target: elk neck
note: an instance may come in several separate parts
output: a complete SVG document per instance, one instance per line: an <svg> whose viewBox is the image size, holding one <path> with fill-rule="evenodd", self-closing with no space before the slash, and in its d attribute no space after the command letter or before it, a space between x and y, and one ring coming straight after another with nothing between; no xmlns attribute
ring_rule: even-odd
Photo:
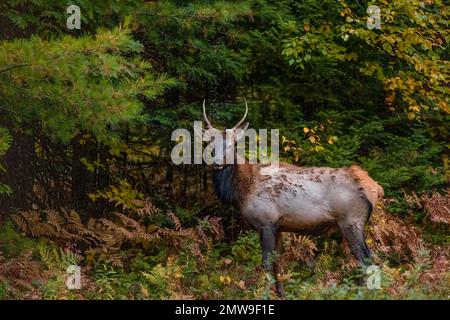
<svg viewBox="0 0 450 320"><path fill-rule="evenodd" d="M253 165L246 163L244 164L229 164L220 169L215 169L213 173L213 181L216 193L221 201L228 204L238 205L244 201L245 201L247 195L249 195L252 188L253 180Z"/></svg>
<svg viewBox="0 0 450 320"><path fill-rule="evenodd" d="M237 194L234 186L235 182L236 164L230 164L225 166L221 169L214 169L213 176L213 180L214 186L216 193L221 201L225 203L232 204L237 203Z"/></svg>

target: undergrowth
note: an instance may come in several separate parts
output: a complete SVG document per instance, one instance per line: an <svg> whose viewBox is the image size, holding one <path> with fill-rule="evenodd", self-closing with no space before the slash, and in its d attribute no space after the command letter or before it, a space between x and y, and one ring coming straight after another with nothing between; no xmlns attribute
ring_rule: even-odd
<svg viewBox="0 0 450 320"><path fill-rule="evenodd" d="M62 210L21 212L15 215L0 227L0 299L276 299L273 289L273 278L261 269L259 235L253 230L243 231L233 243L226 240L220 219L207 216L185 228L175 213L159 211L144 201L132 208L123 207L109 219L103 218L83 221L75 211ZM404 213L411 218L407 220L385 210L391 200L387 200L375 211L368 227L368 242L374 254L374 260L381 272L381 290L357 286L356 279L360 270L339 235L316 238L285 233L283 238L285 248L282 259L285 270L283 276L287 299L448 299L450 295L450 284L447 212L448 195L407 196L405 201L416 214ZM81 265L81 290L69 290L66 285L68 265ZM152 214L167 215L168 221L172 221L172 228L158 227L152 222Z"/></svg>

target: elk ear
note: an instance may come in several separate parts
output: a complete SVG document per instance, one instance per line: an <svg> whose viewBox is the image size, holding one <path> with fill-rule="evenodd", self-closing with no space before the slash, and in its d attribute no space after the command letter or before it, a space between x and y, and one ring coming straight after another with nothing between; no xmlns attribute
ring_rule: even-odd
<svg viewBox="0 0 450 320"><path fill-rule="evenodd" d="M217 134L216 131L220 132L220 131L212 127L205 129L202 128L202 122L198 121L194 121L194 135L195 139L196 139L207 142L212 140L210 138Z"/></svg>
<svg viewBox="0 0 450 320"><path fill-rule="evenodd" d="M249 123L250 122L246 122L246 123L235 129L235 142L236 142L243 138L247 129L248 129Z"/></svg>

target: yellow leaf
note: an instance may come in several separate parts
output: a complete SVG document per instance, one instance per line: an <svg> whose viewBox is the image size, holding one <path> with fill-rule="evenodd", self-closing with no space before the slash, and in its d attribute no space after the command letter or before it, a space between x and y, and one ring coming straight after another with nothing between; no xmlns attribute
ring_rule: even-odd
<svg viewBox="0 0 450 320"><path fill-rule="evenodd" d="M325 149L323 148L325 147L318 145L314 147L315 151L318 152L322 151Z"/></svg>
<svg viewBox="0 0 450 320"><path fill-rule="evenodd" d="M411 112L407 113L407 115L408 119L412 120L416 117L415 113Z"/></svg>
<svg viewBox="0 0 450 320"><path fill-rule="evenodd" d="M420 107L416 105L411 105L413 106L409 106L409 110L412 112L416 112L416 113L420 112Z"/></svg>
<svg viewBox="0 0 450 320"><path fill-rule="evenodd" d="M242 280L239 280L241 281L235 283L240 289L244 290L246 289L245 284L246 283Z"/></svg>
<svg viewBox="0 0 450 320"><path fill-rule="evenodd" d="M305 127L303 129L304 133L308 133L309 132L309 128Z"/></svg>
<svg viewBox="0 0 450 320"><path fill-rule="evenodd" d="M141 284L140 286L140 290L142 294L146 299L147 297L148 299L149 295L148 289Z"/></svg>

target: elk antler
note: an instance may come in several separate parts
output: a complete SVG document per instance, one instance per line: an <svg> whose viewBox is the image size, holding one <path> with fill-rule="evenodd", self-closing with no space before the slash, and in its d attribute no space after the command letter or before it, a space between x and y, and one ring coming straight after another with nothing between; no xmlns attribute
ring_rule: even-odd
<svg viewBox="0 0 450 320"><path fill-rule="evenodd" d="M203 102L203 114L205 122L208 128L213 128L213 127L208 119L207 114L206 116L206 112L205 99Z"/></svg>
<svg viewBox="0 0 450 320"><path fill-rule="evenodd" d="M238 128L245 120L248 112L248 108L247 101L244 96L245 105L246 109L245 113L243 117L233 128L233 130Z"/></svg>

